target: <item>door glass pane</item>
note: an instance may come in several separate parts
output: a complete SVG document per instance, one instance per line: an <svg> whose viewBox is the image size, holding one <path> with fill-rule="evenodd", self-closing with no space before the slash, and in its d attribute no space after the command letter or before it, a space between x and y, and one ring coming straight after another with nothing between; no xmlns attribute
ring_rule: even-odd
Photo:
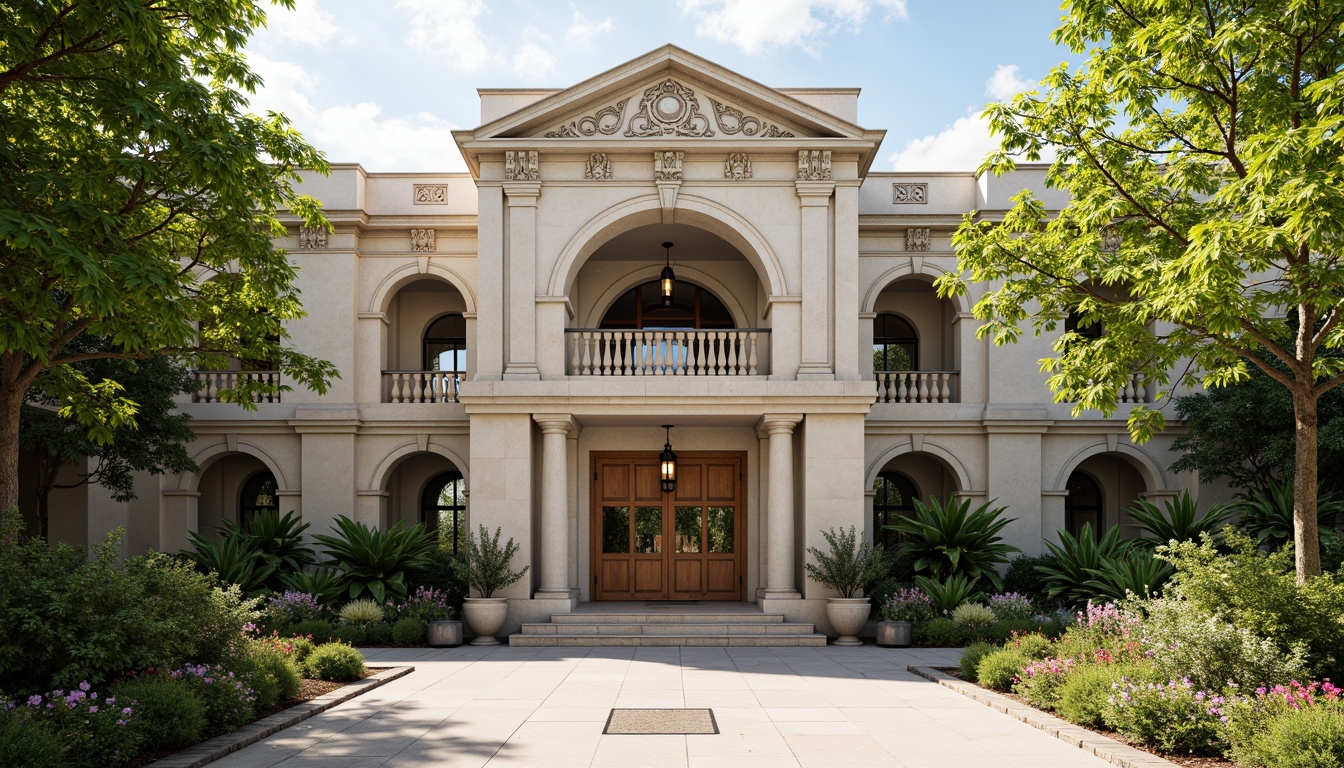
<svg viewBox="0 0 1344 768"><path fill-rule="evenodd" d="M636 507L635 518L635 552L645 554L658 553L662 551L661 541L663 533L663 511L662 506L656 507Z"/></svg>
<svg viewBox="0 0 1344 768"><path fill-rule="evenodd" d="M734 507L707 507L707 517L708 551L712 553L734 553Z"/></svg>
<svg viewBox="0 0 1344 768"><path fill-rule="evenodd" d="M679 506L675 508L676 551L680 553L700 553L702 541L701 534L701 507L695 506Z"/></svg>
<svg viewBox="0 0 1344 768"><path fill-rule="evenodd" d="M603 506L603 512L602 525L603 553L630 553L629 506Z"/></svg>

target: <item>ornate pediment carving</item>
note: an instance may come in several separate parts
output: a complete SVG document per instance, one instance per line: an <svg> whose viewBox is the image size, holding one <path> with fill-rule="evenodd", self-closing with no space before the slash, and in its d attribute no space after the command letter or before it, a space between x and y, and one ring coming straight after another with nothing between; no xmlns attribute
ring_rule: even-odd
<svg viewBox="0 0 1344 768"><path fill-rule="evenodd" d="M795 137L793 133L766 122L754 116L746 114L739 108L719 102L711 97L710 101L713 106L720 131L727 135L740 135L748 137L760 136L764 138L790 138Z"/></svg>
<svg viewBox="0 0 1344 768"><path fill-rule="evenodd" d="M669 78L644 91L636 112L630 119L624 135L628 137L678 136L689 137L711 137L715 135L709 119L700 112L700 105L691 89Z"/></svg>
<svg viewBox="0 0 1344 768"><path fill-rule="evenodd" d="M601 135L607 136L615 134L621 128L622 116L628 99L623 99L616 103L603 107L592 114L577 119L543 135L547 138L580 138Z"/></svg>
<svg viewBox="0 0 1344 768"><path fill-rule="evenodd" d="M683 161L684 153L680 151L662 151L654 153L654 180L660 182L679 181L683 180Z"/></svg>

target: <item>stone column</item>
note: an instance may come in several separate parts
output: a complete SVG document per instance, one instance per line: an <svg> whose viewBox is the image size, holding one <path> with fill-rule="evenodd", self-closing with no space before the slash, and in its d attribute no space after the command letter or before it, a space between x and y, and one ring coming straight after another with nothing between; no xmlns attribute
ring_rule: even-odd
<svg viewBox="0 0 1344 768"><path fill-rule="evenodd" d="M793 448L793 430L802 419L802 414L768 414L762 417L762 425L769 435L769 474L770 480L767 515L768 521L768 570L765 593L766 598L798 598L794 569L795 559L795 540Z"/></svg>
<svg viewBox="0 0 1344 768"><path fill-rule="evenodd" d="M831 259L829 215L830 203L835 187L834 181L800 180L795 183L800 202L800 233L799 248L801 264L802 313L801 362L797 378L834 379L834 372L831 364L830 345L833 325L831 314Z"/></svg>
<svg viewBox="0 0 1344 768"><path fill-rule="evenodd" d="M507 277L507 364L504 371L504 379L536 380L540 378L536 357L536 211L541 184L535 181L511 181L504 184L508 210Z"/></svg>
<svg viewBox="0 0 1344 768"><path fill-rule="evenodd" d="M540 582L536 598L570 597L570 588L568 583L569 545L569 508L567 439L573 421L568 414L536 414L533 418L541 428L543 435L542 441L541 556Z"/></svg>

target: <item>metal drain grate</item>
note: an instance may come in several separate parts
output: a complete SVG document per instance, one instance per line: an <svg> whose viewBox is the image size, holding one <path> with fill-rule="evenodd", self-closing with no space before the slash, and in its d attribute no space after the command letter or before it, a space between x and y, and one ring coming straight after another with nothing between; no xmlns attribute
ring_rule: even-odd
<svg viewBox="0 0 1344 768"><path fill-rule="evenodd" d="M617 735L680 735L719 734L711 708L680 709L612 709L602 733Z"/></svg>

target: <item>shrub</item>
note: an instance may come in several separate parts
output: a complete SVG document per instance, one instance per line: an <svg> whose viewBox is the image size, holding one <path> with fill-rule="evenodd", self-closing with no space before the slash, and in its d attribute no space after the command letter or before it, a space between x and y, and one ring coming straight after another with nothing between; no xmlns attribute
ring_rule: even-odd
<svg viewBox="0 0 1344 768"><path fill-rule="evenodd" d="M212 736L236 730L250 720L254 711L255 693L244 678L220 665L187 665L171 673L190 687L197 699L203 703L206 717L205 736Z"/></svg>
<svg viewBox="0 0 1344 768"><path fill-rule="evenodd" d="M333 638L333 627L330 622L321 620L313 620L294 624L284 628L282 634L294 636L310 637L313 642L317 644L328 642Z"/></svg>
<svg viewBox="0 0 1344 768"><path fill-rule="evenodd" d="M468 594L468 585L462 577L459 565L461 558L456 554L440 549L428 555L426 564L419 570L407 574L408 591L412 593L418 588L432 589L442 593L447 607L452 610L454 616L460 615L464 600Z"/></svg>
<svg viewBox="0 0 1344 768"><path fill-rule="evenodd" d="M826 552L812 546L807 549L814 561L805 564L806 572L810 578L839 592L842 598L853 598L860 591L869 587L881 576L885 566L883 553L873 549L870 543L858 535L855 527L850 525L849 529L829 529L821 532L828 546Z"/></svg>
<svg viewBox="0 0 1344 768"><path fill-rule="evenodd" d="M348 682L359 679L365 671L364 659L357 649L340 643L328 643L317 647L304 663L309 677L336 682Z"/></svg>
<svg viewBox="0 0 1344 768"><path fill-rule="evenodd" d="M328 610L319 603L318 598L314 595L294 590L287 590L282 593L271 596L267 603L263 617L267 627L278 628L311 621L327 619L330 614Z"/></svg>
<svg viewBox="0 0 1344 768"><path fill-rule="evenodd" d="M964 627L953 620L945 617L937 617L919 624L915 624L912 628L913 639L917 642L922 644L943 647L952 647L962 645L968 639L968 632Z"/></svg>
<svg viewBox="0 0 1344 768"><path fill-rule="evenodd" d="M956 608L952 613L951 618L967 629L968 633L972 633L990 626L995 622L995 615L987 606L977 603L966 603Z"/></svg>
<svg viewBox="0 0 1344 768"><path fill-rule="evenodd" d="M1230 757L1241 765L1272 768L1334 768L1344 764L1344 702L1340 697L1340 690L1329 683L1312 683L1305 685L1295 682L1288 686L1278 686L1272 690L1260 689L1252 696L1228 703L1224 710L1227 723L1224 729Z"/></svg>
<svg viewBox="0 0 1344 768"><path fill-rule="evenodd" d="M972 682L977 681L977 672L979 664L984 657L1000 649L997 646L983 642L977 642L969 645L964 651L959 663L959 671L962 678Z"/></svg>
<svg viewBox="0 0 1344 768"><path fill-rule="evenodd" d="M103 768L120 765L135 754L139 735L132 723L138 715L129 703L115 696L101 697L85 680L72 690L58 690L30 696L18 705L19 717L32 719L56 734L66 748L66 763L72 768Z"/></svg>
<svg viewBox="0 0 1344 768"><path fill-rule="evenodd" d="M1072 648L1074 653L1084 653L1113 644L1117 641L1126 641L1135 633L1142 621L1141 614L1127 606L1123 608L1113 603L1101 605L1094 604L1089 601L1085 609L1076 613L1076 622L1068 627L1063 640Z"/></svg>
<svg viewBox="0 0 1344 768"><path fill-rule="evenodd" d="M194 694L191 686L179 678L165 673L136 678L119 684L112 690L120 700L128 702L137 714L133 724L139 735L141 748L148 750L170 750L184 747L199 741L207 725L206 707Z"/></svg>
<svg viewBox="0 0 1344 768"><path fill-rule="evenodd" d="M1058 691L1054 710L1065 719L1080 726L1095 728L1103 726L1105 713L1109 705L1107 700L1113 693L1113 687L1123 680L1147 682L1150 670L1133 664L1090 664L1078 667L1064 680Z"/></svg>
<svg viewBox="0 0 1344 768"><path fill-rule="evenodd" d="M976 672L976 678L981 685L1000 692L1010 691L1021 669L1031 662L1030 658L1018 649L1010 647L990 653L982 658Z"/></svg>
<svg viewBox="0 0 1344 768"><path fill-rule="evenodd" d="M1151 603L1149 617L1140 627L1140 633L1158 671L1170 679L1186 677L1198 688L1220 690L1231 681L1245 689L1285 683L1302 675L1304 663L1301 651L1284 653L1272 642L1206 613L1199 607L1186 601L1162 600Z"/></svg>
<svg viewBox="0 0 1344 768"><path fill-rule="evenodd" d="M1169 752L1199 754L1217 754L1224 699L1215 693L1196 689L1189 680L1172 680L1165 682L1141 682L1122 680L1114 685L1104 717L1107 725L1128 738Z"/></svg>
<svg viewBox="0 0 1344 768"><path fill-rule="evenodd" d="M447 594L441 590L419 586L403 601L395 605L394 616L398 619L412 618L421 620L426 623L434 621L453 619L457 613L449 603Z"/></svg>
<svg viewBox="0 0 1344 768"><path fill-rule="evenodd" d="M995 618L1001 621L1030 619L1033 615L1034 607L1030 598L1020 593L1009 592L992 595L988 598L987 605L992 612Z"/></svg>
<svg viewBox="0 0 1344 768"><path fill-rule="evenodd" d="M392 627L392 641L399 645L418 645L424 642L427 625L424 620L412 617L399 619Z"/></svg>
<svg viewBox="0 0 1344 768"><path fill-rule="evenodd" d="M1096 598L1095 589L1087 584L1096 578L1094 571L1102 570L1107 562L1114 560L1126 552L1130 545L1120 540L1120 528L1112 528L1099 538L1089 523L1085 523L1076 537L1064 530L1057 531L1059 543L1044 541L1054 561L1036 567L1045 581L1048 598L1061 600L1071 608L1082 606Z"/></svg>
<svg viewBox="0 0 1344 768"><path fill-rule="evenodd" d="M948 614L962 604L980 599L983 595L979 590L976 582L961 575L954 575L941 582L922 576L916 577L916 582L919 587L929 598L934 608Z"/></svg>
<svg viewBox="0 0 1344 768"><path fill-rule="evenodd" d="M1049 628L1044 623L1030 619L1013 619L1015 620L996 621L973 632L973 637L977 640L993 644L1000 647L1018 635L1040 633Z"/></svg>
<svg viewBox="0 0 1344 768"><path fill-rule="evenodd" d="M1038 708L1052 710L1057 704L1060 690L1065 680L1075 668L1076 662L1072 659L1047 658L1042 660L1033 661L1022 668L1013 687L1013 691Z"/></svg>
<svg viewBox="0 0 1344 768"><path fill-rule="evenodd" d="M422 569L429 564L429 556L435 549L435 542L420 523L408 527L401 523L386 529L374 529L340 514L335 520L338 536L318 535L312 537L326 548L322 551L336 562L350 598L356 598L368 592L379 604L389 597L400 599L406 595L405 573Z"/></svg>
<svg viewBox="0 0 1344 768"><path fill-rule="evenodd" d="M348 625L365 626L382 621L384 617L383 607L379 603L368 599L350 601L340 610L339 615L341 622Z"/></svg>
<svg viewBox="0 0 1344 768"><path fill-rule="evenodd" d="M243 681L254 690L255 698L255 707L260 710L270 709L282 700L294 697L301 687L300 673L284 643L276 638L256 638L248 641L243 651L231 664Z"/></svg>
<svg viewBox="0 0 1344 768"><path fill-rule="evenodd" d="M1037 569L1054 567L1056 563L1054 556L1048 553L1038 556L1021 555L1010 560L1003 582L1003 591L1010 593L1017 593L1029 599L1038 606L1044 606L1051 601L1047 594L1047 585L1044 575Z"/></svg>
<svg viewBox="0 0 1344 768"><path fill-rule="evenodd" d="M63 768L68 765L65 756L65 748L59 736L29 710L22 707L7 711L4 707L0 707L0 764L9 768Z"/></svg>
<svg viewBox="0 0 1344 768"><path fill-rule="evenodd" d="M933 618L936 613L927 595L918 589L900 588L890 595L880 607L880 617L882 621L905 621L914 624Z"/></svg>
<svg viewBox="0 0 1344 768"><path fill-rule="evenodd" d="M333 567L319 566L310 570L279 574L279 581L285 588L299 592L314 595L322 606L330 610L340 605L346 597L347 591L341 572Z"/></svg>
<svg viewBox="0 0 1344 768"><path fill-rule="evenodd" d="M912 559L915 572L941 581L959 575L972 582L987 581L1002 589L1002 581L994 566L1008 562L1008 555L1020 550L1003 542L998 533L1015 519L1002 517L1005 507L991 508L988 502L971 511L969 498L959 502L952 496L945 501L935 498L926 503L916 499L914 503L914 515L897 518L888 528L901 534L902 540L898 550Z"/></svg>
<svg viewBox="0 0 1344 768"><path fill-rule="evenodd" d="M302 670L302 664L308 656L315 648L317 644L312 638L305 636L291 636L286 642L291 648L291 657L295 664Z"/></svg>
<svg viewBox="0 0 1344 768"><path fill-rule="evenodd" d="M338 625L332 632L333 641L353 645L361 645L367 643L367 630L365 626L361 625Z"/></svg>
<svg viewBox="0 0 1344 768"><path fill-rule="evenodd" d="M1016 636L1005 645L1005 649L1015 650L1030 660L1041 660L1050 656L1054 647L1049 638L1040 633L1030 633Z"/></svg>
<svg viewBox="0 0 1344 768"><path fill-rule="evenodd" d="M373 645L386 645L391 643L393 635L392 625L385 622L377 622L366 626L366 642Z"/></svg>

